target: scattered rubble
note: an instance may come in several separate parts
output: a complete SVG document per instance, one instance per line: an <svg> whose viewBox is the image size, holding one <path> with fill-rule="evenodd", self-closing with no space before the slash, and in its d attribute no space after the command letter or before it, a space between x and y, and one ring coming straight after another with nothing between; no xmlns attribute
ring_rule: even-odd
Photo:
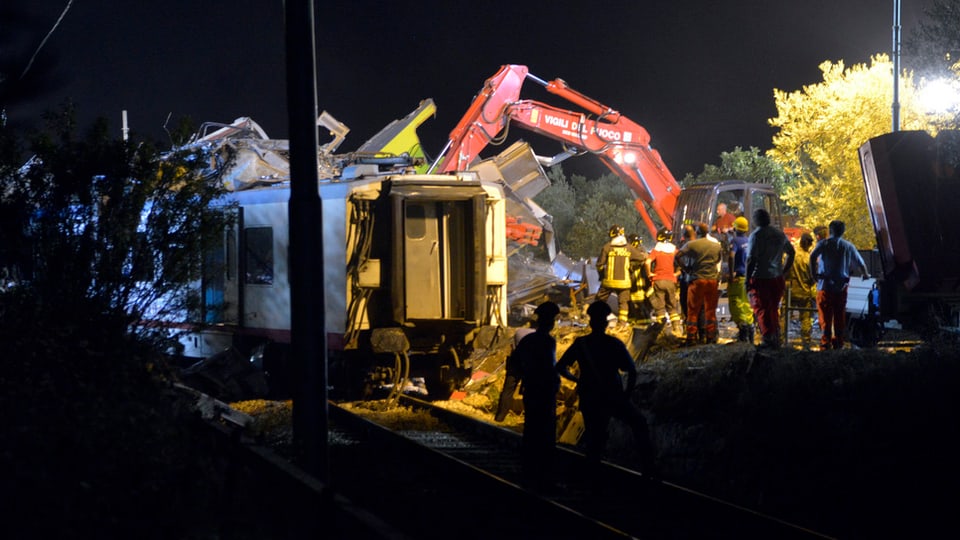
<svg viewBox="0 0 960 540"><path fill-rule="evenodd" d="M681 348L679 339L667 332L658 334L640 364L640 387L634 397L648 418L664 477L670 481L824 531L850 532L850 527L866 527L876 509L900 505L921 513L920 500L929 503L933 492L916 486L938 484L943 477L958 478L954 457L960 449L960 399L954 390L960 381L960 359L950 343L920 343L911 334L893 335L888 347L817 352L799 350L799 344L776 351L760 351L748 344L730 340L736 329L725 323L720 343ZM460 399L438 403L444 407L491 422L502 382L500 366L512 340L501 339ZM635 461L630 430L614 421L606 457L628 467ZM588 331L574 314L568 314L555 329L560 355L576 336ZM564 381L557 415L568 423L575 398L572 387ZM378 416L396 416L394 422L429 422L402 408L377 411ZM522 432L523 415L518 410L499 425ZM609 329L627 342L633 332L625 328ZM912 345L898 347L896 341Z"/></svg>

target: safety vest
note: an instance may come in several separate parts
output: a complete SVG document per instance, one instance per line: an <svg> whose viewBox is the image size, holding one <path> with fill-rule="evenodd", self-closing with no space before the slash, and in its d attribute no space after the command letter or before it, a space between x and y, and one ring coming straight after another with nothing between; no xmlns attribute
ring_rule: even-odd
<svg viewBox="0 0 960 540"><path fill-rule="evenodd" d="M630 268L630 250L622 246L610 248L607 258L604 275L601 285L606 288L611 289L630 289L632 284Z"/></svg>
<svg viewBox="0 0 960 540"><path fill-rule="evenodd" d="M631 269L632 281L630 297L632 302L642 302L647 297L648 280L644 278L645 270L643 264L638 264L634 263Z"/></svg>

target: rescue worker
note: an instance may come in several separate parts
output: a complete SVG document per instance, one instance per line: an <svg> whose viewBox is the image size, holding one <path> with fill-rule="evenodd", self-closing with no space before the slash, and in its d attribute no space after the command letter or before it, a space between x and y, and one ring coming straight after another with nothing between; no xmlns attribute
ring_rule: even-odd
<svg viewBox="0 0 960 540"><path fill-rule="evenodd" d="M604 245L598 258L596 266L601 278L601 284L595 298L609 303L611 295L616 297L617 319L622 324L628 324L629 318L631 281L631 264L635 262L642 265L647 255L642 251L630 245L625 237L623 227L614 224L609 231L610 241Z"/></svg>
<svg viewBox="0 0 960 540"><path fill-rule="evenodd" d="M720 255L720 259L717 264L718 282L717 300L716 305L719 306L720 291L719 286L727 276L724 273L724 264L729 251L729 247L726 234L721 234L716 232L711 233L709 228L705 222L701 222L697 224L697 234L698 238L705 238L719 244L721 248ZM704 314L702 311L699 318L699 331L700 343L708 343L704 329ZM714 337L710 343L716 343L716 337Z"/></svg>
<svg viewBox="0 0 960 540"><path fill-rule="evenodd" d="M521 466L525 483L533 489L550 488L553 481L553 455L555 447L557 425L556 410L556 396L559 389L560 379L556 371L556 341L550 334L560 310L555 302L547 301L536 307L537 325L536 330L522 338L513 353L520 367L521 377L521 391L524 408L524 425L521 446Z"/></svg>
<svg viewBox="0 0 960 540"><path fill-rule="evenodd" d="M649 274L649 257L642 262L631 260L631 270L630 319L640 326L647 326L653 322L651 314L650 299L653 291ZM627 238L630 245L639 250L644 252L639 235L632 233Z"/></svg>
<svg viewBox="0 0 960 540"><path fill-rule="evenodd" d="M728 302L732 321L738 326L738 341L753 343L754 339L754 314L749 301L746 286L746 265L749 223L745 217L740 216L735 219L733 224L734 236L730 243L729 261L728 265L730 274L727 291Z"/></svg>
<svg viewBox="0 0 960 540"><path fill-rule="evenodd" d="M815 242L819 245L819 242L826 239L829 235L828 228L822 225L817 225L813 230L815 238Z"/></svg>
<svg viewBox="0 0 960 540"><path fill-rule="evenodd" d="M808 350L811 344L812 326L813 315L811 309L815 308L816 283L810 270L810 256L814 242L813 236L808 232L803 232L799 241L799 249L797 249L794 263L789 274L790 286L790 303L792 307L805 308L799 312L801 343L803 350Z"/></svg>
<svg viewBox="0 0 960 540"><path fill-rule="evenodd" d="M518 360L514 354L510 354L505 361L505 368L504 379L494 419L497 422L503 422L506 418L507 414L513 409L514 401L514 395L521 381L521 372ZM529 334L534 332L537 327L538 311L542 308L538 307L534 312L534 317L529 321L528 326L517 329L514 335L514 344L513 349L515 351L522 339Z"/></svg>
<svg viewBox="0 0 960 540"><path fill-rule="evenodd" d="M728 212L728 208L726 203L721 202L717 204L716 213L716 218L714 224L713 230L721 235L726 235L732 230L734 221L737 216Z"/></svg>
<svg viewBox="0 0 960 540"><path fill-rule="evenodd" d="M840 220L834 220L829 225L830 236L818 243L811 253L809 262L810 272L817 277L817 305L821 329L821 350L843 348L846 325L846 310L847 290L852 266L858 266L864 278L870 279L864 260L853 244L841 237L845 231L845 223Z"/></svg>
<svg viewBox="0 0 960 540"><path fill-rule="evenodd" d="M714 343L718 339L716 312L719 295L719 272L721 260L721 247L718 241L705 236L696 238L687 242L678 250L677 256L685 258L687 266L686 270L691 279L687 293L686 330L686 345L694 345L700 341L700 319L703 318L703 339L708 343ZM700 224L700 229L707 226Z"/></svg>
<svg viewBox="0 0 960 540"><path fill-rule="evenodd" d="M762 341L759 348L780 348L780 331L779 308L785 288L785 273L789 272L795 258L795 249L781 229L772 225L769 213L765 208L757 208L753 214L755 228L749 238L747 252L747 288L752 292L751 303L761 331Z"/></svg>
<svg viewBox="0 0 960 540"><path fill-rule="evenodd" d="M691 225L684 225L682 234L678 250L678 256L675 257L675 266L679 269L678 278L678 288L680 309L684 321L687 317L688 293L689 284L692 279L687 270L690 266L689 257L679 256L679 248L681 248L690 241L697 238L696 229Z"/></svg>
<svg viewBox="0 0 960 540"><path fill-rule="evenodd" d="M677 248L670 240L670 231L662 227L657 234L657 243L650 252L647 261L647 272L652 282L652 293L649 299L652 311L652 316L666 327L669 322L674 334L680 337L682 330L681 319L677 295L678 271L676 267L676 258Z"/></svg>
<svg viewBox="0 0 960 540"><path fill-rule="evenodd" d="M626 422L632 430L641 460L641 472L652 477L656 477L655 457L646 421L640 410L629 398L637 382L637 370L633 359L622 341L606 333L607 323L610 307L605 301L594 301L587 309L591 331L588 335L578 337L564 353L558 362L556 368L559 375L576 383L576 390L579 397L579 409L583 416L587 466L591 472L599 466L609 436L608 429L611 418L618 418ZM576 362L579 375L574 375L569 369ZM627 383L624 389L621 372L627 373Z"/></svg>

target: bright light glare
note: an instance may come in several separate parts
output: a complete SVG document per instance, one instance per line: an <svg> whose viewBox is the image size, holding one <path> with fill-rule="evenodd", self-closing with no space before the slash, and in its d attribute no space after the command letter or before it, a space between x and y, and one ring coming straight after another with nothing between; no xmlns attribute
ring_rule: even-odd
<svg viewBox="0 0 960 540"><path fill-rule="evenodd" d="M928 112L935 113L943 113L955 110L960 106L960 85L956 80L944 79L936 79L927 83L920 91L920 101L922 105Z"/></svg>
<svg viewBox="0 0 960 540"><path fill-rule="evenodd" d="M628 152L623 155L623 159L624 163L629 164L627 165L632 164L636 162L636 154L632 152Z"/></svg>

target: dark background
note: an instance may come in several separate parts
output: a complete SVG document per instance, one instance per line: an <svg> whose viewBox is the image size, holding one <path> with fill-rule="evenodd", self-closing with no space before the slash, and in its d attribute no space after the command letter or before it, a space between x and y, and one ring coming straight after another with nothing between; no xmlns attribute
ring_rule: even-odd
<svg viewBox="0 0 960 540"><path fill-rule="evenodd" d="M619 111L646 128L675 177L700 172L705 163L719 163L719 153L736 147L768 149L774 132L766 120L776 115L772 89L794 91L822 80L818 65L825 60L842 60L849 66L892 49L893 1L861 0L735 0L724 2L690 1L519 1L359 2L315 2L318 73L318 112L325 110L352 129L340 151L352 151L386 124L414 110L422 99L434 98L439 112L419 130L429 157L435 156L485 80L506 63L524 64L541 79L563 78L573 88ZM170 116L170 130L180 117L228 123L241 116L253 117L272 138L287 138L283 6L280 0L186 0L110 2L75 0L56 30L48 39L24 79L34 86L18 100L6 103L8 118L16 126L34 126L40 113L70 97L79 105L81 124L103 115L120 134L121 110L127 110L131 131L167 141L163 126ZM69 1L7 0L0 21L0 43L15 80ZM930 0L906 0L901 8L904 40ZM565 163L566 170L604 173L599 161L583 158ZM523 96L571 108L528 81ZM525 135L544 156L558 152L556 144Z"/></svg>

